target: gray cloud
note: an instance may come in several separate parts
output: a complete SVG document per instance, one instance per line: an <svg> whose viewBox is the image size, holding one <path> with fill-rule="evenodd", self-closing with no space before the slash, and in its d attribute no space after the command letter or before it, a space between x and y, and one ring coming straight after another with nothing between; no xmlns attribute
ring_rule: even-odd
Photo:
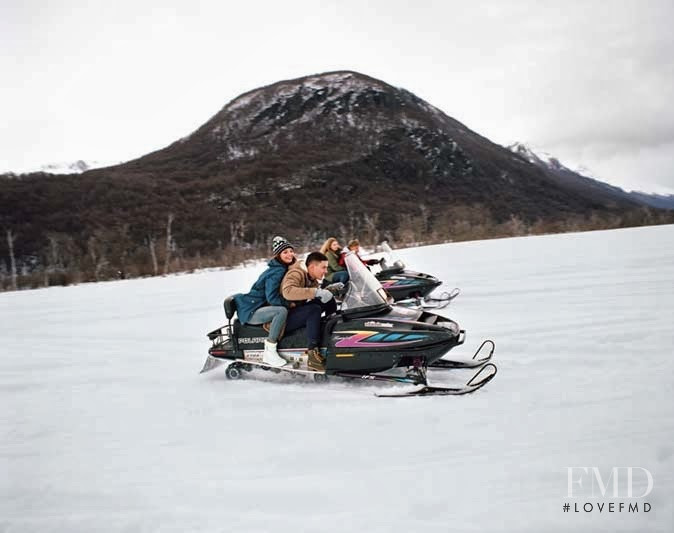
<svg viewBox="0 0 674 533"><path fill-rule="evenodd" d="M194 5L176 1L68 1L52 4L27 0L0 5L0 70L4 75L0 93L0 169L72 159L124 160L157 149L189 133L240 93L278 80L337 69L353 69L408 89L495 142L528 141L574 164L589 166L606 181L633 182L644 187L674 187L674 171L667 156L674 138L674 61L673 3L669 0L629 1L477 1L431 1L414 4L401 0L318 2L299 0L280 3L257 0L239 4L208 0Z"/></svg>

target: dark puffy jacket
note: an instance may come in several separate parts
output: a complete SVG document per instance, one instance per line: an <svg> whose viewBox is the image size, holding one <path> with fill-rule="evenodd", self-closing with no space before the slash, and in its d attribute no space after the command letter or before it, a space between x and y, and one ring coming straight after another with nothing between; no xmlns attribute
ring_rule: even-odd
<svg viewBox="0 0 674 533"><path fill-rule="evenodd" d="M261 274L248 293L236 295L235 299L238 317L241 323L246 323L257 309L266 305L283 306L287 306L288 302L280 295L280 288L281 282L287 270L287 266L282 264L275 257L268 262L268 268Z"/></svg>

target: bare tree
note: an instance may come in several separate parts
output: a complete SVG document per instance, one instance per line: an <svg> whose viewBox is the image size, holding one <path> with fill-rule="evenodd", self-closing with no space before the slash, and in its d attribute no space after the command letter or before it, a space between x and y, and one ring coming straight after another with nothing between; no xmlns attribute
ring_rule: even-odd
<svg viewBox="0 0 674 533"><path fill-rule="evenodd" d="M506 222L503 225L506 234L514 236L525 235L527 232L527 225L517 216L511 213L510 219Z"/></svg>
<svg viewBox="0 0 674 533"><path fill-rule="evenodd" d="M155 247L155 240L153 236L148 236L147 241L152 261L154 276L158 275L158 265Z"/></svg>
<svg viewBox="0 0 674 533"><path fill-rule="evenodd" d="M235 222L230 222L230 242L232 247L236 247L239 243L243 242L246 226L246 222L243 220L239 220Z"/></svg>
<svg viewBox="0 0 674 533"><path fill-rule="evenodd" d="M113 244L113 248L111 251L118 260L118 270L117 275L122 279L126 279L128 271L127 261L129 257L130 250L133 250L133 242L129 234L130 228L129 223L123 223L117 230L114 239L111 239Z"/></svg>
<svg viewBox="0 0 674 533"><path fill-rule="evenodd" d="M15 258L14 253L14 249L13 245L16 237L10 229L7 229L6 232L7 239L10 258L11 272L11 280L12 284L11 286L13 290L18 290L17 279L17 274Z"/></svg>
<svg viewBox="0 0 674 533"><path fill-rule="evenodd" d="M58 241L55 235L49 233L47 237L48 241L48 247L45 253L44 278L44 286L48 287L50 283L50 274L59 270L59 265L60 261L59 256L59 250Z"/></svg>
<svg viewBox="0 0 674 533"><path fill-rule="evenodd" d="M59 248L57 237L53 235L48 235L49 246L48 259L48 271L55 271L61 267Z"/></svg>
<svg viewBox="0 0 674 533"><path fill-rule="evenodd" d="M174 219L173 213L169 213L167 222L166 233L166 245L165 254L164 275L168 274L170 258L172 248L173 244L173 239L171 231L171 226Z"/></svg>
<svg viewBox="0 0 674 533"><path fill-rule="evenodd" d="M420 237L422 241L429 230L429 221L430 213L428 209L425 204L421 203L419 206L420 214L420 219L421 229L422 234Z"/></svg>
<svg viewBox="0 0 674 533"><path fill-rule="evenodd" d="M379 240L379 233L378 229L379 219L379 213L375 213L371 216L364 213L364 222L367 234L371 243L377 243Z"/></svg>
<svg viewBox="0 0 674 533"><path fill-rule="evenodd" d="M96 249L96 243L95 239L92 235L87 242L87 246L88 252L90 256L95 278L98 282L97 272L98 256Z"/></svg>
<svg viewBox="0 0 674 533"><path fill-rule="evenodd" d="M87 244L89 253L94 269L94 277L96 281L100 281L103 270L108 266L108 262L105 256L105 250L98 250L98 243L96 237L92 236L88 239Z"/></svg>

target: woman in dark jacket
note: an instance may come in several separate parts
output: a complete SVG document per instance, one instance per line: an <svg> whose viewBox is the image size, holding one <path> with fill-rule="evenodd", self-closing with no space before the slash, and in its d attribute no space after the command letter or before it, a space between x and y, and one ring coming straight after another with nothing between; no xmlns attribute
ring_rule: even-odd
<svg viewBox="0 0 674 533"><path fill-rule="evenodd" d="M274 256L268 263L268 268L261 274L248 293L240 294L235 297L237 311L240 322L254 325L270 323L269 335L264 345L263 363L278 367L286 364L285 360L279 356L277 349L277 342L284 329L288 312L286 300L281 296L280 291L281 282L289 266L296 262L293 246L282 237L278 236L273 238L272 247L272 252Z"/></svg>

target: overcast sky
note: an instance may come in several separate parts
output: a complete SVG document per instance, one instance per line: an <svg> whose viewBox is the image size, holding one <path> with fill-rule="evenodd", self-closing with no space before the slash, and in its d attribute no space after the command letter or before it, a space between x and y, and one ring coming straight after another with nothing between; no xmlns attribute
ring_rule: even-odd
<svg viewBox="0 0 674 533"><path fill-rule="evenodd" d="M630 189L674 193L674 4L673 0L610 1L378 1L194 1L96 0L74 1L0 0L0 170L19 170L48 163L77 160L124 161L165 146L196 129L232 99L246 91L278 81L331 70L355 70L409 90L499 145L519 141L556 156L573 169L582 165L600 179Z"/></svg>

